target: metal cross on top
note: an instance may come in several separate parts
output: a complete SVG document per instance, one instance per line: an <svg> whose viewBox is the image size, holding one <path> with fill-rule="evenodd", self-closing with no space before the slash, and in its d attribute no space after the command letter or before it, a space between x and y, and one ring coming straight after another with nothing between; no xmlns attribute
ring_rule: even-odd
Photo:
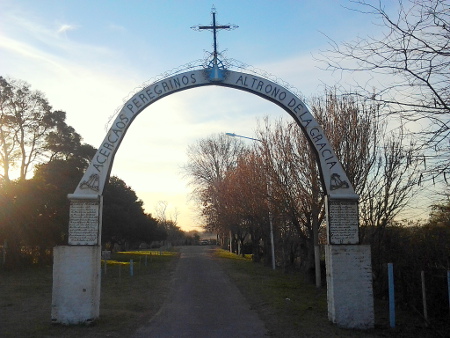
<svg viewBox="0 0 450 338"><path fill-rule="evenodd" d="M203 25L194 26L190 27L195 30L212 30L213 32L213 40L214 46L213 59L215 64L217 64L217 54L218 56L217 47L217 38L216 36L217 30L224 29L229 30L238 28L238 26L236 25L217 25L216 22L216 10L214 6L213 6L211 11L213 19L212 25L207 26Z"/></svg>

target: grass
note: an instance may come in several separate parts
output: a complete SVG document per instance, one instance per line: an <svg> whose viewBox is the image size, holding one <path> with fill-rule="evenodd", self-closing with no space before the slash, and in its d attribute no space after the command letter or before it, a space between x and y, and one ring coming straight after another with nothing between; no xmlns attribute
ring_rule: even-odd
<svg viewBox="0 0 450 338"><path fill-rule="evenodd" d="M327 296L325 287L318 289L313 285L303 281L299 273L284 274L280 271L274 271L269 267L253 263L249 257L245 258L240 257L223 250L217 249L215 255L221 264L252 306L258 313L273 337L388 337L448 337L450 326L427 328L419 318L410 312L398 310L397 326L394 330L389 328L388 315L388 304L384 301L375 301L375 316L376 320L375 329L364 331L343 329L331 323L327 317Z"/></svg>
<svg viewBox="0 0 450 338"><path fill-rule="evenodd" d="M169 292L169 282L177 261L177 254L173 252L164 252L161 256L159 251L147 252L138 252L115 253L107 263L102 265L102 280L100 318L93 326L72 326L52 325L50 315L51 309L52 267L41 267L12 272L0 270L0 337L127 337L136 329L155 315L160 308ZM419 317L397 308L397 326L394 330L388 328L387 302L378 300L375 307L376 328L368 331L346 330L330 323L327 316L326 288L317 289L313 285L303 282L300 274L294 273L284 274L259 264L252 263L250 256L243 258L222 250L216 250L215 255L218 261L233 280L265 323L272 337L447 337L450 331L449 323L442 327L426 328ZM130 277L129 268L130 258L134 263L134 276Z"/></svg>
<svg viewBox="0 0 450 338"><path fill-rule="evenodd" d="M238 257L223 250L217 250L215 255L220 258L227 272L236 283L241 291L249 301L252 307L258 311L273 337L311 337L334 336L338 333L339 329L330 324L323 328L323 323L329 321L325 318L327 306L325 289L317 289L312 285L302 282L300 276L296 274L284 274L265 267L260 264L254 264L251 260ZM339 332L351 337L352 332L346 330ZM319 335L323 331L323 335Z"/></svg>
<svg viewBox="0 0 450 338"><path fill-rule="evenodd" d="M0 271L0 337L125 337L157 313L169 291L168 284L175 266L177 254L172 252L160 255L159 252L114 253L112 262L108 262L105 275L104 262L102 266L102 281L100 309L100 319L92 326L74 326L52 325L50 319L52 290L52 267L38 267L14 272ZM131 278L129 271L129 259L134 259L134 274ZM145 265L145 256L147 256L147 265Z"/></svg>

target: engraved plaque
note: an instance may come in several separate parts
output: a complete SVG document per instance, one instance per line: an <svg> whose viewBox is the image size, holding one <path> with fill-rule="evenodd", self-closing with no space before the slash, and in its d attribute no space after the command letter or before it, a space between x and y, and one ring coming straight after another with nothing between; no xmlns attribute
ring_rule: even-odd
<svg viewBox="0 0 450 338"><path fill-rule="evenodd" d="M100 206L98 200L71 200L70 206L69 227L69 236L68 241L69 245L98 245L99 220L99 212Z"/></svg>
<svg viewBox="0 0 450 338"><path fill-rule="evenodd" d="M359 232L358 209L358 202L353 200L337 199L328 200L327 206L328 208L328 240L329 244L359 244Z"/></svg>

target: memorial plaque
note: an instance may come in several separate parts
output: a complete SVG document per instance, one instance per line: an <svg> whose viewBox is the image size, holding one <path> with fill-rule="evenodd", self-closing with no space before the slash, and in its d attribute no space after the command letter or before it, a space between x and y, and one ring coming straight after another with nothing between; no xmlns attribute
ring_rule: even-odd
<svg viewBox="0 0 450 338"><path fill-rule="evenodd" d="M329 244L359 244L359 232L358 209L358 202L354 200L337 199L328 200L327 206L328 224L328 240Z"/></svg>
<svg viewBox="0 0 450 338"><path fill-rule="evenodd" d="M68 244L70 245L98 245L99 220L99 213L100 205L98 200L72 200L70 204L69 233Z"/></svg>

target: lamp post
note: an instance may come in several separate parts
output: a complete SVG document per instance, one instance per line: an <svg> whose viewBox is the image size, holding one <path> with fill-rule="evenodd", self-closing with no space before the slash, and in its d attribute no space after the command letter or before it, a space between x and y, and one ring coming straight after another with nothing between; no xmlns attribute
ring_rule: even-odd
<svg viewBox="0 0 450 338"><path fill-rule="evenodd" d="M271 191L271 182L270 184L267 174L266 177L266 186L268 197L269 217L270 235L271 245L272 265L272 269L274 270L276 269L275 262L274 238L273 223L272 215L270 207ZM227 136L234 137L249 139L249 140L256 141L263 143L263 141L258 139L232 133L226 133Z"/></svg>

